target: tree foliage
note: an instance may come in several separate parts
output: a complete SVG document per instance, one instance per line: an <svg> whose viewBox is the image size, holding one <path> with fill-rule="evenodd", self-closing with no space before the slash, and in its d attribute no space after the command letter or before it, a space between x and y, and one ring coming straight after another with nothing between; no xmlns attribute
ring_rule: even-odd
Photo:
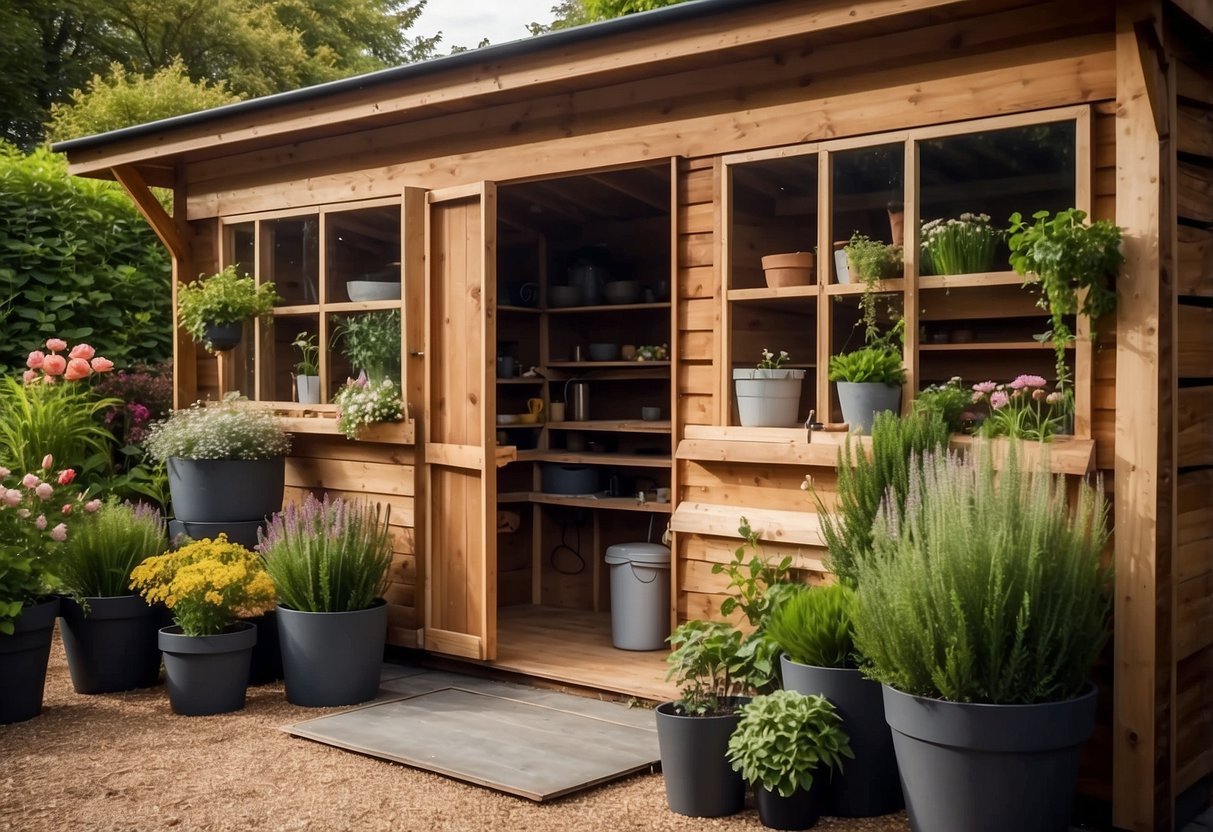
<svg viewBox="0 0 1213 832"><path fill-rule="evenodd" d="M125 193L113 183L69 177L64 159L42 148L26 156L10 145L0 143L0 333L0 367L23 367L27 352L40 348L47 337L56 336L73 342L85 340L121 367L140 361L159 361L171 356L171 298L168 255Z"/></svg>
<svg viewBox="0 0 1213 832"><path fill-rule="evenodd" d="M687 0L561 0L551 8L554 19L551 24L531 23L528 28L532 35L537 35L581 25L615 18L678 4Z"/></svg>

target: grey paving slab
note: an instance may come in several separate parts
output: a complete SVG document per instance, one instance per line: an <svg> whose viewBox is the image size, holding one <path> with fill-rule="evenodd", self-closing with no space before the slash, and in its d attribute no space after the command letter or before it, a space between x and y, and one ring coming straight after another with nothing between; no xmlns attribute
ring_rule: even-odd
<svg viewBox="0 0 1213 832"><path fill-rule="evenodd" d="M542 702L516 695L530 688L458 677L460 686L429 687L442 682L426 673L395 680L389 684L426 689L407 694L401 698L299 723L283 728L288 733L353 751L414 766L537 801L543 801L650 768L660 759L655 731L617 721L625 707L542 690ZM585 704L611 706L605 718L583 713ZM470 690L465 683L480 683Z"/></svg>

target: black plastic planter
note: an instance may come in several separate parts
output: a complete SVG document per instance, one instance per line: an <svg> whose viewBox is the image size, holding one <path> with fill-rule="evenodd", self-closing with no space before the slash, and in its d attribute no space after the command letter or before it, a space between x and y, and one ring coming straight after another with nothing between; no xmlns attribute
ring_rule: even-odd
<svg viewBox="0 0 1213 832"><path fill-rule="evenodd" d="M728 740L740 720L740 713L717 716L686 716L677 713L673 702L667 702L656 708L656 722L667 800L671 812L694 817L717 817L738 813L744 805L745 784L740 774L732 769L726 757ZM737 708L749 698L737 698L730 703Z"/></svg>
<svg viewBox="0 0 1213 832"><path fill-rule="evenodd" d="M883 690L886 715L893 734L911 828L916 832L1066 832L1069 828L1081 747L1094 729L1096 692L1089 683L1079 697L1061 702L1029 705L999 705L956 703L908 695L886 686Z"/></svg>
<svg viewBox="0 0 1213 832"><path fill-rule="evenodd" d="M63 598L60 609L62 624L61 633L74 689L80 694L96 694L129 690L154 686L159 682L161 656L157 638L160 616L137 595L109 597L89 597L84 599L87 611L72 598Z"/></svg>
<svg viewBox="0 0 1213 832"><path fill-rule="evenodd" d="M349 612L302 612L279 605L277 611L280 645L287 700L293 704L312 707L350 705L372 700L378 692L387 626L387 605L383 599L376 599L374 606L365 610Z"/></svg>
<svg viewBox="0 0 1213 832"><path fill-rule="evenodd" d="M167 464L168 477L175 518L186 523L220 523L232 521L260 521L281 509L285 475L285 457L257 460L200 460L169 457Z"/></svg>
<svg viewBox="0 0 1213 832"><path fill-rule="evenodd" d="M814 827L822 814L825 790L822 778L826 776L826 771L814 777L813 787L807 791L798 790L788 797L784 797L759 785L754 785L755 800L760 820L767 828L779 830L806 830Z"/></svg>
<svg viewBox="0 0 1213 832"><path fill-rule="evenodd" d="M14 622L15 632L9 635L0 635L0 725L27 720L40 715L55 618L59 607L59 598L54 598L45 602L25 607Z"/></svg>
<svg viewBox="0 0 1213 832"><path fill-rule="evenodd" d="M864 678L856 669L818 667L792 662L785 655L782 659L783 687L788 690L824 696L833 704L841 717L843 730L848 734L854 758L844 761L842 773L822 774L829 785L824 794L825 814L843 817L867 817L892 813L900 810L904 804L891 731L885 717L881 684Z"/></svg>
<svg viewBox="0 0 1213 832"><path fill-rule="evenodd" d="M244 325L243 321L228 323L207 325L204 332L204 339L211 344L211 348L216 351L227 351L239 345L242 340Z"/></svg>
<svg viewBox="0 0 1213 832"><path fill-rule="evenodd" d="M252 649L257 639L257 628L249 622L239 622L229 632L207 636L185 636L177 626L160 629L158 639L163 652L170 706L175 713L185 716L204 716L240 710L244 707Z"/></svg>
<svg viewBox="0 0 1213 832"><path fill-rule="evenodd" d="M259 616L243 619L257 625L258 638L252 652L249 680L250 686L257 686L276 682L284 678L276 611L271 610Z"/></svg>

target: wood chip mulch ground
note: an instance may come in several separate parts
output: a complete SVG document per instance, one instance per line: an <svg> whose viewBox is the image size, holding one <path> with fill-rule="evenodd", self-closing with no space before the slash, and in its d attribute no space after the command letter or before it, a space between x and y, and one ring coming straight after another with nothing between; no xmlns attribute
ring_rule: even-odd
<svg viewBox="0 0 1213 832"><path fill-rule="evenodd" d="M172 715L163 687L123 694L88 696L74 694L61 645L56 637L47 681L43 715L27 722L0 727L0 830L26 832L80 831L225 830L389 830L399 832L622 830L762 830L754 809L722 819L693 819L673 814L666 808L660 773L639 775L546 804L536 804L424 772L342 751L286 735L278 727L332 711L289 706L280 684L251 688L244 712L200 719ZM822 819L816 828L828 832L909 832L903 816L861 820Z"/></svg>

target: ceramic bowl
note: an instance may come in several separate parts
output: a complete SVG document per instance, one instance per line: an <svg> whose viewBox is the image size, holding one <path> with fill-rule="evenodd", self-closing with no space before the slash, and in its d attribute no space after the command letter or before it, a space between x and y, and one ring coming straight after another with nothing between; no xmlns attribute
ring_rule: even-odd
<svg viewBox="0 0 1213 832"><path fill-rule="evenodd" d="M516 424L520 421L518 415L512 414L501 414L496 416L496 423L499 425L511 425Z"/></svg>
<svg viewBox="0 0 1213 832"><path fill-rule="evenodd" d="M616 305L637 303L640 296L640 285L638 281L633 280L608 282L605 286L604 293L607 303Z"/></svg>
<svg viewBox="0 0 1213 832"><path fill-rule="evenodd" d="M549 287L547 296L548 306L552 308L565 308L580 305L581 301L581 293L579 287L569 286L556 285Z"/></svg>
<svg viewBox="0 0 1213 832"><path fill-rule="evenodd" d="M401 296L401 286L398 282L359 280L351 280L346 283L347 294L352 302L391 300L398 300Z"/></svg>
<svg viewBox="0 0 1213 832"><path fill-rule="evenodd" d="M588 356L591 361L614 361L619 360L620 352L620 348L618 344L610 343L591 343L588 347Z"/></svg>

